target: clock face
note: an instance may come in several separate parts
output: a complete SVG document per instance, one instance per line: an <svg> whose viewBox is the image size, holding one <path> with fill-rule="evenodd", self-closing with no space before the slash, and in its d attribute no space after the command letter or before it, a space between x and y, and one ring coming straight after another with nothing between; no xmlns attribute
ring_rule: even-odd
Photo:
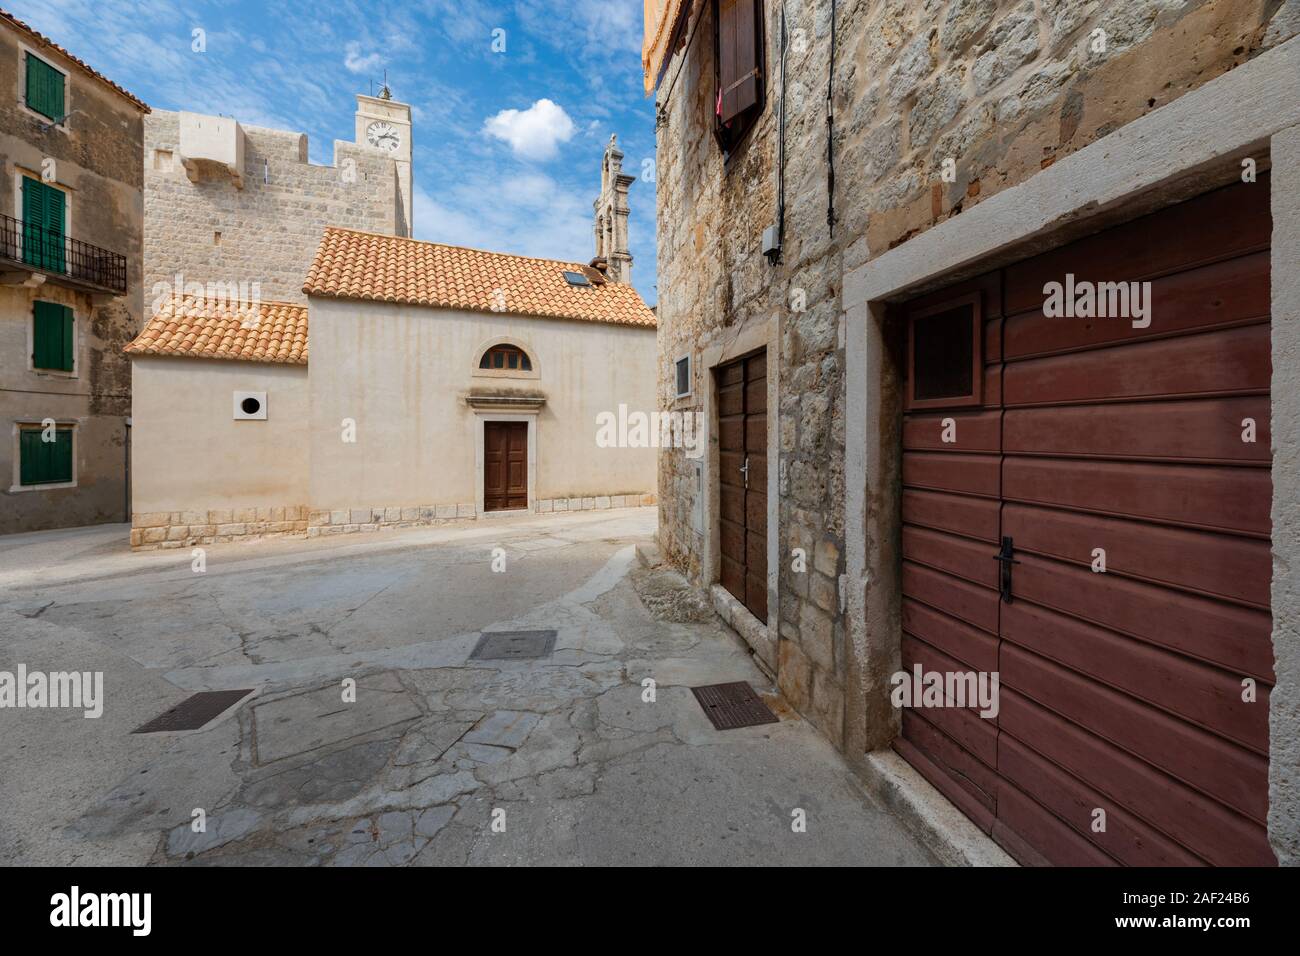
<svg viewBox="0 0 1300 956"><path fill-rule="evenodd" d="M367 140L371 145L391 151L396 150L400 143L400 137L396 129L387 122L377 121L370 124L367 128Z"/></svg>

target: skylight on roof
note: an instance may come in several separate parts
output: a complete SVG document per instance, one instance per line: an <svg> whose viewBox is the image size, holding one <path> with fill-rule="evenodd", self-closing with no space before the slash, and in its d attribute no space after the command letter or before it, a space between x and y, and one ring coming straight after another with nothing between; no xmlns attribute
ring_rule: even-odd
<svg viewBox="0 0 1300 956"><path fill-rule="evenodd" d="M585 274L578 272L568 271L564 271L564 277L569 284L575 286L590 286L591 284L589 280Z"/></svg>

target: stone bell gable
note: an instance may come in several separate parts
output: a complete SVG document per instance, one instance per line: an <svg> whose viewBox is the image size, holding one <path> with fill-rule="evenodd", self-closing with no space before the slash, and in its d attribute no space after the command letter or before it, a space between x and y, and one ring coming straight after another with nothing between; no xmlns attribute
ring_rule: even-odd
<svg viewBox="0 0 1300 956"><path fill-rule="evenodd" d="M633 258L629 251L628 220L630 209L628 203L628 190L636 178L622 172L623 152L617 148L616 135L612 135L605 149L602 165L601 190L599 197L593 204L594 214L595 257L591 264L605 271L610 281L617 283L630 283Z"/></svg>

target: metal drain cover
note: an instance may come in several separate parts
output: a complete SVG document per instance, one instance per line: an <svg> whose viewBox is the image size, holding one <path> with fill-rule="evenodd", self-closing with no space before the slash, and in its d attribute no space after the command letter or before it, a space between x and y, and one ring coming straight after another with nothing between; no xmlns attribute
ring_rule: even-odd
<svg viewBox="0 0 1300 956"><path fill-rule="evenodd" d="M133 734L194 730L200 728L251 693L252 689L201 692L194 694L177 705L134 730Z"/></svg>
<svg viewBox="0 0 1300 956"><path fill-rule="evenodd" d="M535 659L549 656L553 652L557 634L557 630L534 630L530 631L496 632L484 632L470 655L470 659L487 660L512 660Z"/></svg>
<svg viewBox="0 0 1300 956"><path fill-rule="evenodd" d="M722 730L779 722L777 717L773 714L749 684L742 681L692 688L692 692L717 731Z"/></svg>

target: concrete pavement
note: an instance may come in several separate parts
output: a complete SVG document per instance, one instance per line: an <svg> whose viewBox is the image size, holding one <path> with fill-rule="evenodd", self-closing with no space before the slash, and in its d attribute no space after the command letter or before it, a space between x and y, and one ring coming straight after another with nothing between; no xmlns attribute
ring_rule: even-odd
<svg viewBox="0 0 1300 956"><path fill-rule="evenodd" d="M104 671L106 703L99 720L65 709L0 709L0 864L446 864L930 864L933 859L890 813L873 802L832 747L783 703L742 646L673 571L638 563L633 545L653 537L653 509L490 519L457 526L210 547L197 573L189 551L129 553L123 526L0 537L0 671ZM747 679L781 718L777 724L719 732L707 721L689 687ZM138 735L129 732L198 690L252 688L256 695L199 731ZM476 660L469 656L482 631L555 629L554 653L540 660Z"/></svg>

